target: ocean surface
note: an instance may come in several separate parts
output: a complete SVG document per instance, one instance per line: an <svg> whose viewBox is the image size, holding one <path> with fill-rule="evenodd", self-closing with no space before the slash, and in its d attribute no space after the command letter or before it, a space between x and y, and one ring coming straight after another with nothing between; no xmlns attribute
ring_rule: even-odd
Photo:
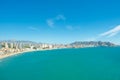
<svg viewBox="0 0 120 80"><path fill-rule="evenodd" d="M90 48L72 49L63 49L53 50L43 51L31 52L23 54L16 55L11 57L0 60L0 80L120 80L120 47L104 48L106 47L101 47L97 48Z"/></svg>

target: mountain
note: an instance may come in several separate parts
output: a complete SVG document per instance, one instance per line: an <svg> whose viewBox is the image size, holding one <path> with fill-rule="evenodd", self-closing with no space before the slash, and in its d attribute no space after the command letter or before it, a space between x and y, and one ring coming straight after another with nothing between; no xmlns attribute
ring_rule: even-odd
<svg viewBox="0 0 120 80"><path fill-rule="evenodd" d="M80 47L103 47L101 46L105 47L109 47L116 46L114 43L108 42L96 41L86 41L82 42L76 41L78 42L74 42L70 44L71 46L75 48Z"/></svg>

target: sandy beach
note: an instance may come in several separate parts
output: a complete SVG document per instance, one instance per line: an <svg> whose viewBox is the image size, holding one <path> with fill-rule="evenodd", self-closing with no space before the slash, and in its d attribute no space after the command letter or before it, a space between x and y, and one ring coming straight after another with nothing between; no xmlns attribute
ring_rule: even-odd
<svg viewBox="0 0 120 80"><path fill-rule="evenodd" d="M0 55L0 59L2 59L12 56L19 54L23 54L27 52L39 51L52 50L54 49L41 49L39 50L30 50L21 52L11 53L10 54Z"/></svg>
<svg viewBox="0 0 120 80"><path fill-rule="evenodd" d="M26 51L13 53L2 55L0 55L0 59L6 58L12 56L19 54L24 54L22 53L29 52L35 51L37 50L33 50L29 51Z"/></svg>

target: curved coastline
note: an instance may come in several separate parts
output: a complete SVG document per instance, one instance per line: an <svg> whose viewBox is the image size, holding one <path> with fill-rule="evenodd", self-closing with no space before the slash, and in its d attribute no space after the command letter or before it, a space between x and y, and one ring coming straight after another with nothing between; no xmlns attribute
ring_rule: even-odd
<svg viewBox="0 0 120 80"><path fill-rule="evenodd" d="M23 54L29 52L40 51L53 50L55 49L41 49L39 50L31 50L20 52L12 53L4 55L0 55L0 60L6 58L19 54Z"/></svg>
<svg viewBox="0 0 120 80"><path fill-rule="evenodd" d="M10 57L15 55L27 53L29 52L40 51L52 50L59 49L72 49L70 48L55 48L51 49L42 49L34 50L30 50L19 52L12 53L3 55L0 55L0 60L2 60L2 59ZM85 47L88 48L93 48L93 47ZM72 48L75 49L79 49L77 48ZM120 47L116 46L118 48L120 48ZM94 49L95 48L96 48L95 46ZM98 48L99 47L97 47L97 48Z"/></svg>

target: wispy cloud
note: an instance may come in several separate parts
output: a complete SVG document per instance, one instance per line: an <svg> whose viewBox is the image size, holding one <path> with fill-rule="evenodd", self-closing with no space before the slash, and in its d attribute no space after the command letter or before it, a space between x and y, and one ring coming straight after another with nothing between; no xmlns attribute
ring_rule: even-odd
<svg viewBox="0 0 120 80"><path fill-rule="evenodd" d="M52 18L46 20L47 25L51 28L55 28L55 25L56 27L58 23L59 25L59 20L61 24L61 22L64 23L60 25L64 26L65 29L70 30L79 30L80 27L78 26L74 26L70 24L67 24L67 21L65 16L60 14Z"/></svg>
<svg viewBox="0 0 120 80"><path fill-rule="evenodd" d="M53 28L55 23L54 20L50 19L47 20L47 25L52 28Z"/></svg>
<svg viewBox="0 0 120 80"><path fill-rule="evenodd" d="M38 31L38 28L34 27L28 27L28 29L34 31Z"/></svg>
<svg viewBox="0 0 120 80"><path fill-rule="evenodd" d="M48 19L46 20L47 24L50 28L53 28L57 22L58 21L60 20L65 21L67 19L63 16L65 15L57 15L57 16L50 19Z"/></svg>
<svg viewBox="0 0 120 80"><path fill-rule="evenodd" d="M108 31L101 34L99 35L102 36L112 37L116 35L120 32L120 25L119 25L114 28Z"/></svg>

